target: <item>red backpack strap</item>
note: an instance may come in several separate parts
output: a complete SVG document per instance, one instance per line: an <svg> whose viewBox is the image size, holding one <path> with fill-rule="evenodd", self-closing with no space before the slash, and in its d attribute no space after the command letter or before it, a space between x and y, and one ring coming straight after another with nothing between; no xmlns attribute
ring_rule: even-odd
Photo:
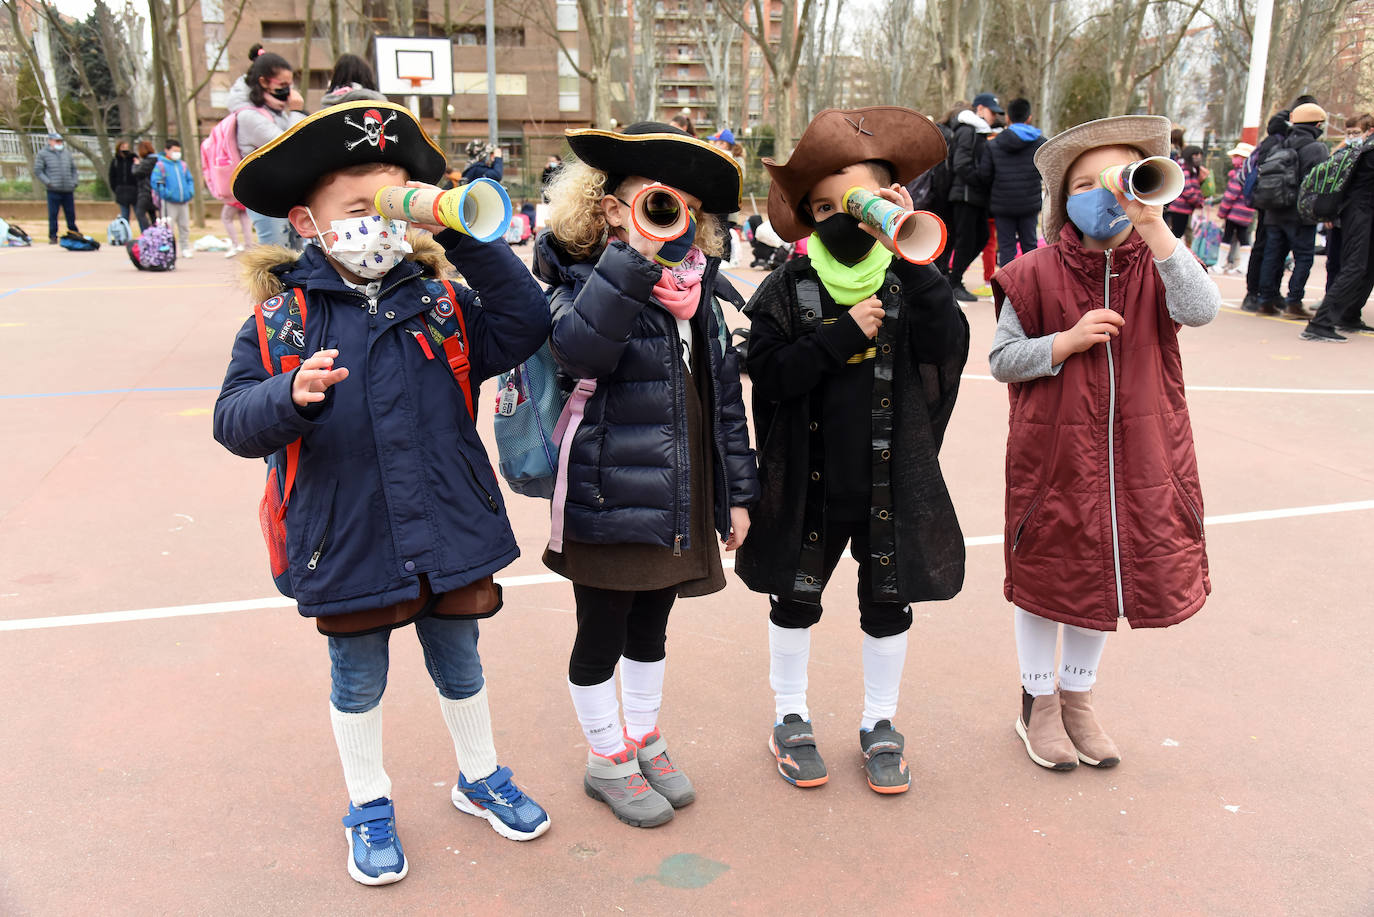
<svg viewBox="0 0 1374 917"><path fill-rule="evenodd" d="M449 280L440 278L450 302L454 305L454 311L458 327L458 334L447 337L441 344L451 371L463 393L470 416L475 420L475 413L470 376L470 364L467 352L467 334L463 312L455 292Z"/></svg>
<svg viewBox="0 0 1374 917"><path fill-rule="evenodd" d="M279 365L274 364L269 346L263 302L255 306L255 316L261 353L264 367L269 375L294 372L302 363L302 355L290 353L280 354ZM286 447L286 457L283 478L283 496L277 515L279 520L284 518L297 474L301 443L298 439ZM303 289L296 287L292 289L299 308L300 325L303 331L307 315L307 302Z"/></svg>

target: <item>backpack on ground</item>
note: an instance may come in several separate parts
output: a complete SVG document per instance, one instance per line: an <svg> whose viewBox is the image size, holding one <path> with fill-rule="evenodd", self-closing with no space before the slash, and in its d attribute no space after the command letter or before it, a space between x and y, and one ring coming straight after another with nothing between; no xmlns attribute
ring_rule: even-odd
<svg viewBox="0 0 1374 917"><path fill-rule="evenodd" d="M1284 144L1269 152L1259 164L1251 197L1255 208L1263 210L1283 210L1295 207L1298 199L1300 158L1298 151Z"/></svg>
<svg viewBox="0 0 1374 917"><path fill-rule="evenodd" d="M498 399L494 424L499 473L514 492L527 496L553 499L560 459L560 449L575 399L580 421L580 409L595 390L596 380L582 380L571 393L560 386L558 367L546 342L533 356L498 378Z"/></svg>
<svg viewBox="0 0 1374 917"><path fill-rule="evenodd" d="M474 417L466 326L457 295L449 281L424 278L426 293L435 305L423 315L424 329L403 328L412 334L429 359L445 359L461 391L470 417ZM267 470L264 493L259 506L259 519L268 550L270 570L277 588L285 597L294 598L287 548L285 525L286 512L297 475L301 443L299 439L265 459ZM254 311L264 368L270 376L294 372L305 359L307 304L303 289L294 288L255 305ZM330 535L327 526L319 543L313 547L315 558L327 548Z"/></svg>
<svg viewBox="0 0 1374 917"><path fill-rule="evenodd" d="M21 228L0 219L0 246L9 247L31 246L32 242L28 234Z"/></svg>
<svg viewBox="0 0 1374 917"><path fill-rule="evenodd" d="M131 227L127 219L121 216L111 221L107 229L107 244L122 246L127 245L132 239Z"/></svg>
<svg viewBox="0 0 1374 917"><path fill-rule="evenodd" d="M127 243L126 248L131 261L138 269L157 272L173 270L176 266L177 252L175 236L170 226L162 219L146 228L137 240Z"/></svg>
<svg viewBox="0 0 1374 917"><path fill-rule="evenodd" d="M97 251L100 247L100 243L92 237L72 231L69 231L59 239L59 246L70 251Z"/></svg>
<svg viewBox="0 0 1374 917"><path fill-rule="evenodd" d="M237 142L237 116L248 108L230 113L219 122L201 144L202 175L211 194L224 203L232 203L234 199L232 193L232 177L241 159ZM266 114L260 107L258 112Z"/></svg>
<svg viewBox="0 0 1374 917"><path fill-rule="evenodd" d="M1367 150L1358 146L1347 146L1335 152L1327 159L1315 166L1302 180L1297 197L1297 207L1300 219L1304 224L1313 224L1336 219L1345 200L1348 185L1361 155Z"/></svg>

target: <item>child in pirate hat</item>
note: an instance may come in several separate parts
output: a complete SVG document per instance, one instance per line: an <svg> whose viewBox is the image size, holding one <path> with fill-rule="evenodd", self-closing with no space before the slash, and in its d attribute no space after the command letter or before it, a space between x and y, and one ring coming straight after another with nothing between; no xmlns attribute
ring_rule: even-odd
<svg viewBox="0 0 1374 917"><path fill-rule="evenodd" d="M381 702L388 672L388 643L393 629L413 622L461 768L450 798L459 810L485 819L507 839L529 840L549 828L548 815L516 787L509 768L498 765L478 647L478 618L496 613L501 594L490 578L519 554L473 414L473 394L479 382L525 360L546 340L550 323L543 292L502 240L483 245L458 232L382 218L373 197L384 186L426 187L443 172L444 156L407 109L387 102L341 103L308 118L243 160L234 176L234 196L255 211L288 219L307 244L303 253L263 246L250 256L249 281L260 304L238 334L214 415L215 438L236 455L270 459L286 479L281 583L326 638L331 665L330 714L347 790L348 872L360 884L380 885L401 880L409 869L397 832L391 780L383 766ZM456 265L474 290L454 281L451 265Z"/></svg>
<svg viewBox="0 0 1374 917"><path fill-rule="evenodd" d="M1205 270L1165 223L1162 210L1103 187L1100 175L1108 168L1170 153L1170 122L1161 116L1126 116L1083 123L1052 138L1034 156L1049 196L1043 230L1051 243L1004 266L992 279L998 322L990 357L992 376L1009 384L1011 411L1006 463L1005 596L1012 604L1023 691L1015 728L1035 764L1057 770L1114 766L1122 756L1096 719L1091 695L1107 634L1124 618L1132 628L1172 626L1198 611L1210 590L1203 526L1203 504L1183 383L1178 328L1211 322L1220 308L1219 292ZM1056 648L1062 624L1062 655L1056 668Z"/></svg>
<svg viewBox="0 0 1374 917"><path fill-rule="evenodd" d="M819 786L829 778L811 727L806 691L811 627L821 619L823 590L847 546L859 567L857 598L865 681L858 739L871 789L884 794L904 793L911 784L902 735L893 728L912 615L909 603L949 599L961 590L964 572L964 540L941 473L938 454L954 405L969 346L969 327L938 269L894 258L893 242L845 213L842 201L849 188L860 187L911 210L906 184L945 158L945 141L930 119L900 106L823 111L810 123L786 164L763 160L772 178L767 217L783 240L793 242L808 236L808 253L767 276L750 302L751 331L746 365L752 382L755 429L766 436L760 447L761 500L753 515L754 526L734 569L751 589L770 596L769 646L776 719L769 741L781 776L799 787Z"/></svg>
<svg viewBox="0 0 1374 917"><path fill-rule="evenodd" d="M726 587L720 551L737 549L749 530L749 508L758 498L755 458L749 443L738 364L716 296L744 302L718 274L724 239L718 215L738 209L741 173L730 155L667 124L643 122L616 133L596 129L568 131L569 144L579 160L565 164L548 188L550 229L537 241L535 273L548 284L553 320L550 348L562 371L577 381L553 505L553 529L544 563L573 582L578 628L567 676L575 712L590 746L583 789L631 826L661 825L696 797L693 786L671 755L659 720L665 674L667 622L677 598L711 594ZM646 237L632 215L637 193L654 184L679 193L691 214L685 233L666 243ZM616 697L616 668L620 668L621 698Z"/></svg>

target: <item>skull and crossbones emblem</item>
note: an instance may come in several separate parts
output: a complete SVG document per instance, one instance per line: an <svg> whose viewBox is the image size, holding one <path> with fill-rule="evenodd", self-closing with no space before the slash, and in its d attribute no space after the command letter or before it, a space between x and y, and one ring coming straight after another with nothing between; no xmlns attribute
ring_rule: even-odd
<svg viewBox="0 0 1374 917"><path fill-rule="evenodd" d="M384 121L378 109L368 109L363 116L363 120L361 124L354 121L349 116L345 116L345 122L350 126L363 132L363 136L355 140L346 142L346 150L351 151L365 142L381 150L385 149L387 141L398 142L398 136L385 134L385 129L396 117L396 113L392 112Z"/></svg>

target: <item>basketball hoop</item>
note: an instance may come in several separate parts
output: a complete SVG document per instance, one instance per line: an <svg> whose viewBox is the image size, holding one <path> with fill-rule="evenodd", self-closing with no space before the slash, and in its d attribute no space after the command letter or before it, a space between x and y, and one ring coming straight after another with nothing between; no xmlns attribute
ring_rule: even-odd
<svg viewBox="0 0 1374 917"><path fill-rule="evenodd" d="M377 36L375 40L377 87L383 94L407 96L413 98L420 96L451 96L453 91L452 45L447 38L422 38Z"/></svg>

